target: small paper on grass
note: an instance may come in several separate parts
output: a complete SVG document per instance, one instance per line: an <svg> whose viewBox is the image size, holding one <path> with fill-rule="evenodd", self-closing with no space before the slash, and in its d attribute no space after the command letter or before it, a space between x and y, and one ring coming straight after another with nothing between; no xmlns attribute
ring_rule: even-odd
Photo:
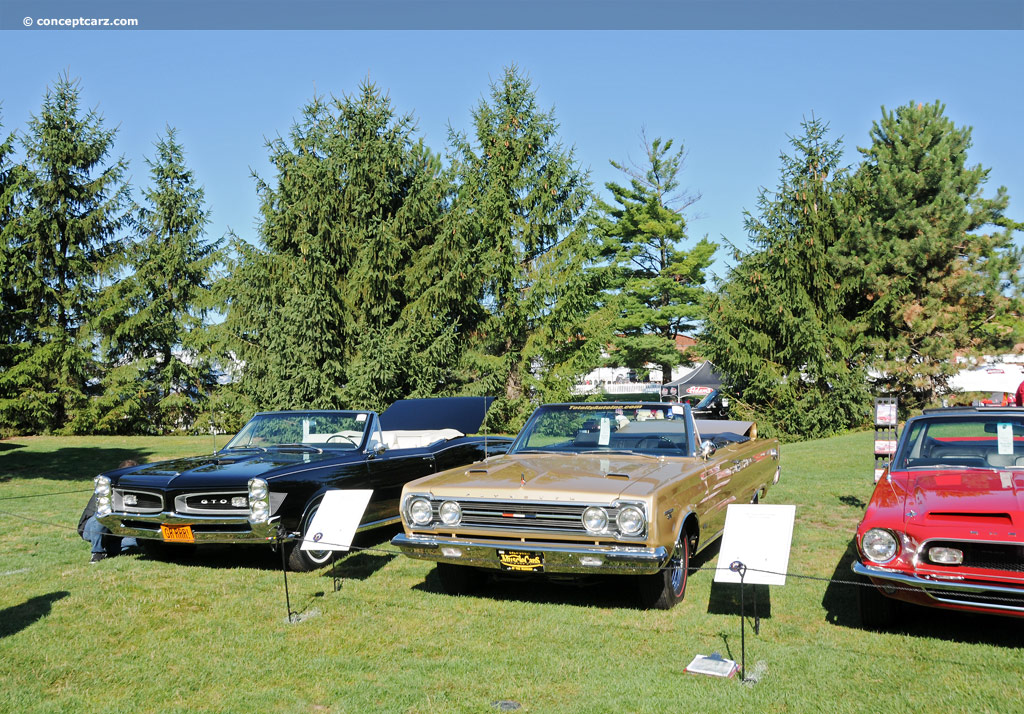
<svg viewBox="0 0 1024 714"><path fill-rule="evenodd" d="M738 667L735 661L723 658L716 652L709 656L701 655L696 655L693 660L689 663L685 669L686 672L697 674L701 674L718 677L731 677L737 672Z"/></svg>

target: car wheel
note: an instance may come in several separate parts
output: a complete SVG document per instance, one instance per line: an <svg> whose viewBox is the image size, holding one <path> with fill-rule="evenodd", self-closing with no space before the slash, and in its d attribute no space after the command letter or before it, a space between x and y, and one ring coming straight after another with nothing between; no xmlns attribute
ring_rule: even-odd
<svg viewBox="0 0 1024 714"><path fill-rule="evenodd" d="M673 554L664 568L655 574L637 577L640 603L645 609L670 609L684 598L689 570L689 541L682 532L675 546Z"/></svg>
<svg viewBox="0 0 1024 714"><path fill-rule="evenodd" d="M858 607L863 628L876 630L889 628L895 624L898 618L900 602L883 594L869 579L864 578L861 585L857 586L858 594Z"/></svg>
<svg viewBox="0 0 1024 714"><path fill-rule="evenodd" d="M457 565L449 563L439 562L436 567L438 577L445 592L451 595L465 595L476 591L482 584L485 576L481 570L470 566Z"/></svg>
<svg viewBox="0 0 1024 714"><path fill-rule="evenodd" d="M287 560L289 569L298 572L309 572L323 567L331 563L336 558L336 551L330 550L301 550L301 541L297 541L291 545ZM318 504L310 510L303 524L302 537L304 539L307 531L318 509Z"/></svg>

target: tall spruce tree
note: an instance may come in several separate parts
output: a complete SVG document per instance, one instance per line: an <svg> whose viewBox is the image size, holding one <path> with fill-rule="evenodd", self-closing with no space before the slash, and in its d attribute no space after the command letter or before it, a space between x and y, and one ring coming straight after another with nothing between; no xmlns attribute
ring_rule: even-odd
<svg viewBox="0 0 1024 714"><path fill-rule="evenodd" d="M590 338L584 318L594 307L598 285L596 273L587 269L596 256L585 217L592 199L587 176L577 165L573 152L559 144L554 113L539 110L530 80L513 65L491 86L489 100L482 99L473 112L473 138L452 132L451 141L458 189L453 207L480 276L482 312L474 316L480 321L472 326L473 342L464 365L468 389L500 397L487 417L494 427L517 429L537 398L567 397L577 375L586 371L585 362L596 358L602 341ZM586 359L580 358L583 351L593 353Z"/></svg>
<svg viewBox="0 0 1024 714"><path fill-rule="evenodd" d="M740 256L716 294L709 299L707 324L701 338L701 351L723 371L742 408L782 436L820 437L863 422L868 411L864 377L853 354L848 328L841 316L843 300L833 254L842 235L845 217L840 141L829 141L827 124L814 117L802 122L803 134L791 138L792 154L781 153L780 181L774 193L762 188L757 199L757 215L747 213L745 223L753 249Z"/></svg>
<svg viewBox="0 0 1024 714"><path fill-rule="evenodd" d="M259 180L262 249L235 242L238 258L225 289L229 311L223 327L231 336L233 348L245 365L240 388L259 408L356 405L381 407L401 396L424 396L440 388L408 378L436 353L434 338L442 345L449 341L449 324L440 313L418 322L410 318L410 307L418 298L409 275L421 252L435 241L446 194L439 159L416 136L413 116L397 114L388 97L370 83L363 84L356 95L335 99L314 98L292 130L288 142L279 137L268 144L277 175L272 184ZM381 343L389 348L378 357Z"/></svg>
<svg viewBox="0 0 1024 714"><path fill-rule="evenodd" d="M1022 255L1012 242L1012 222L1004 215L1010 199L1002 186L991 199L981 195L990 170L967 164L967 152L971 145L971 128L954 126L940 102L927 105L909 103L892 111L882 110L882 117L872 125L870 146L860 149L864 160L852 178L853 220L841 246L843 274L850 297L845 311L860 336L860 347L874 369L876 390L897 396L905 410L926 406L947 390L947 379L960 369L954 359L955 355L996 351L1012 345L1014 331L999 323L1014 307L1007 290L1016 283Z"/></svg>
<svg viewBox="0 0 1024 714"><path fill-rule="evenodd" d="M172 127L155 144L156 156L146 160L152 185L143 191L144 204L136 209L135 226L136 237L124 257L129 273L108 289L102 319L110 368L105 380L105 392L100 402L101 418L96 428L103 432L164 433L193 425L215 383L204 317L212 302L211 291L214 267L220 257L217 243L203 238L210 216L204 205L204 192L186 164L185 153Z"/></svg>
<svg viewBox="0 0 1024 714"><path fill-rule="evenodd" d="M682 211L700 198L680 191L679 180L685 156L682 145L673 152L673 141L656 138L651 142L643 134L644 161L640 166L611 161L612 165L629 177L628 186L612 182L606 184L616 205L601 203L605 241L601 254L608 262L609 305L616 316L611 326L614 334L608 364L629 367L646 373L648 364L659 365L664 382L670 381L673 367L683 363L685 357L676 347L676 336L689 334L696 330L703 315L706 272L712 261L717 246L704 237L688 250L681 247L686 238L686 222Z"/></svg>
<svg viewBox="0 0 1024 714"><path fill-rule="evenodd" d="M117 130L103 128L103 120L95 110L79 110L79 82L63 76L47 91L39 115L31 118L23 144L26 153L28 206L12 228L9 246L16 258L12 287L33 310L35 319L20 340L14 365L0 376L0 419L7 427L25 432L88 431L93 425L89 400L93 378L98 376L94 325L100 292L112 275L123 247L121 233L129 189L124 179L125 159L109 160Z"/></svg>
<svg viewBox="0 0 1024 714"><path fill-rule="evenodd" d="M25 183L27 176L25 167L13 160L15 135L11 132L0 145L0 375L10 369L16 361L18 346L24 343L26 328L35 320L22 296L14 287L14 277L25 270L17 264L18 259L26 257L14 249L17 243L14 233L18 218L25 209ZM0 391L0 401L6 396Z"/></svg>

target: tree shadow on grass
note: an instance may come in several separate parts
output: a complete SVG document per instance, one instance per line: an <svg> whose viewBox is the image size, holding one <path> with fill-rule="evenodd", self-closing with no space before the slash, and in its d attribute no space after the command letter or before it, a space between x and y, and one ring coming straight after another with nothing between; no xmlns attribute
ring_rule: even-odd
<svg viewBox="0 0 1024 714"><path fill-rule="evenodd" d="M13 635L48 615L53 604L71 593L65 591L58 591L34 597L20 604L0 610L0 639Z"/></svg>
<svg viewBox="0 0 1024 714"><path fill-rule="evenodd" d="M25 447L25 444L7 441L0 440L0 452L12 450Z"/></svg>
<svg viewBox="0 0 1024 714"><path fill-rule="evenodd" d="M897 622L893 627L879 635L896 634L930 638L968 644L985 644L1019 649L1024 633L1024 623L1020 619L995 615L972 613L903 603L899 603ZM852 571L850 566L859 557L852 539L837 563L822 600L828 622L842 627L861 628L857 588L866 587Z"/></svg>
<svg viewBox="0 0 1024 714"><path fill-rule="evenodd" d="M44 478L52 480L71 481L90 481L96 474L115 469L123 462L130 460L142 463L152 453L149 449L94 447L65 447L49 452L24 451L6 454L0 467L0 483L16 478L21 479Z"/></svg>

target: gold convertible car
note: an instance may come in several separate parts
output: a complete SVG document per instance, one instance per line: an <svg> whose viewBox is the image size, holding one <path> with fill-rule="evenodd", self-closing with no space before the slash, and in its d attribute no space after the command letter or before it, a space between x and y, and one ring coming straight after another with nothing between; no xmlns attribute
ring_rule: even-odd
<svg viewBox="0 0 1024 714"><path fill-rule="evenodd" d="M642 606L668 609L684 597L690 558L721 535L729 503L756 503L780 477L778 441L759 439L751 422L695 420L688 404L636 403L549 404L536 409L506 455L492 457L473 466L452 469L406 483L400 509L404 530L391 541L410 557L437 561L437 572L446 591L457 595L472 591L489 572L503 571L526 578L541 573L560 575L617 574L630 576Z"/></svg>

